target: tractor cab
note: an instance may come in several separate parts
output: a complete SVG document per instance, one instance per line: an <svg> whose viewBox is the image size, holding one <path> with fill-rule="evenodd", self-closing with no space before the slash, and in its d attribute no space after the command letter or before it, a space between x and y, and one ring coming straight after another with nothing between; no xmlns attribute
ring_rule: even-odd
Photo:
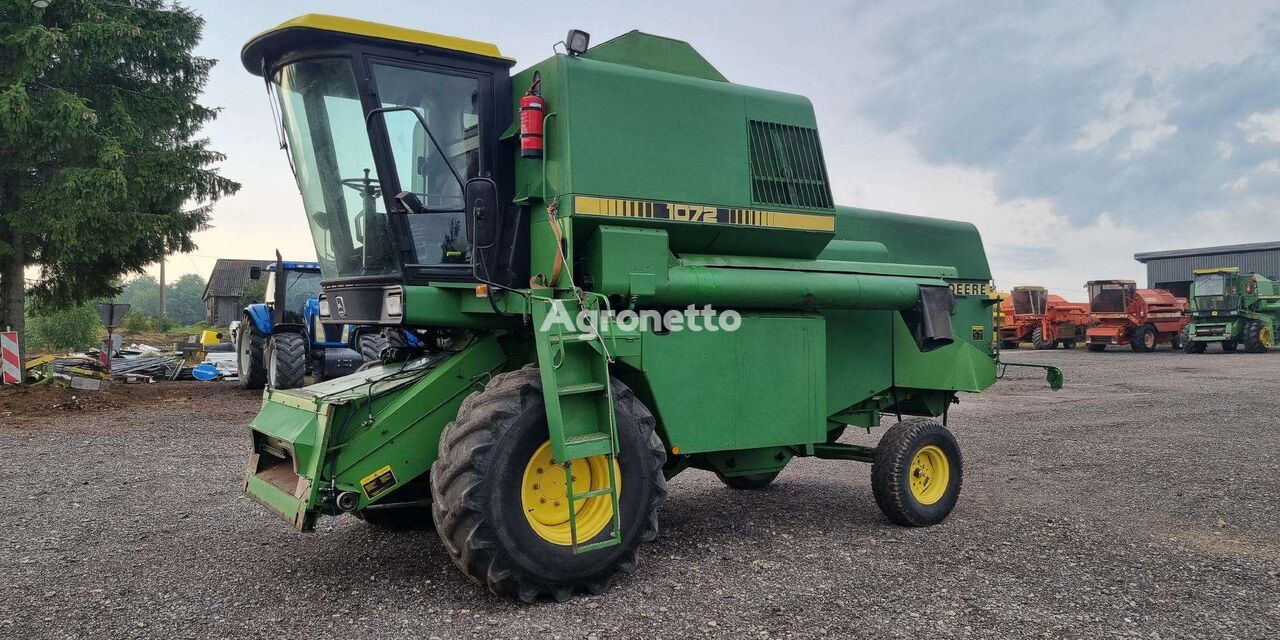
<svg viewBox="0 0 1280 640"><path fill-rule="evenodd" d="M1194 304L1194 313L1201 315L1218 315L1238 311L1240 307L1240 293L1238 284L1239 268L1234 268L1195 269L1191 293Z"/></svg>
<svg viewBox="0 0 1280 640"><path fill-rule="evenodd" d="M1026 315L1042 315L1046 312L1047 298L1047 290L1042 287L1021 286L1015 288L1010 292L1015 314L1019 316Z"/></svg>
<svg viewBox="0 0 1280 640"><path fill-rule="evenodd" d="M1126 315L1131 300L1136 296L1136 282L1129 280L1100 280L1087 283L1091 312L1096 316L1104 316L1109 314L1120 315Z"/></svg>
<svg viewBox="0 0 1280 640"><path fill-rule="evenodd" d="M264 301L273 311L276 316L275 323L301 324L305 322L304 310L310 300L318 297L321 290L321 272L317 263L311 262L278 261L267 266L265 270L266 280L264 291ZM251 279L260 279L264 272L255 266L250 273Z"/></svg>
<svg viewBox="0 0 1280 640"><path fill-rule="evenodd" d="M472 230L465 218L463 195L467 180L485 178L510 185L510 160L498 153L499 136L511 121L509 70L513 62L490 44L346 18L307 14L254 37L242 50L242 62L250 72L264 78L278 116L282 145L287 147L324 280L324 299L333 300L331 322L394 323L402 284L473 282Z"/></svg>

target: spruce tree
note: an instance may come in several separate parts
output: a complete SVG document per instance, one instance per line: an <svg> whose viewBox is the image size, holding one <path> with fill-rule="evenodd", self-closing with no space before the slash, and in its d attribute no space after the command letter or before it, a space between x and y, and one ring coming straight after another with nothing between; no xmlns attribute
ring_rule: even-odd
<svg viewBox="0 0 1280 640"><path fill-rule="evenodd" d="M193 251L192 234L206 226L213 202L238 190L239 185L220 175L214 165L224 159L199 133L202 126L215 118L218 111L197 102L215 60L192 55L201 35L204 20L187 8L157 0L0 0L0 325L22 330L26 293L40 310L71 308L89 299L116 296L122 275L139 272L168 252ZM23 280L28 267L39 273L32 284Z"/></svg>

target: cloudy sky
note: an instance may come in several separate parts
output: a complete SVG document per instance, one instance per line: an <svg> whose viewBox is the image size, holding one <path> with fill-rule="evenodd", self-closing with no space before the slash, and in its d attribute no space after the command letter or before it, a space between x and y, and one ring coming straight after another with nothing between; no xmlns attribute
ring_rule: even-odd
<svg viewBox="0 0 1280 640"><path fill-rule="evenodd" d="M169 273L209 272L215 257L268 258L277 246L289 257L313 257L297 190L276 141L263 83L238 65L238 49L252 34L301 13L320 12L375 20L496 43L522 66L546 58L569 27L587 29L596 43L632 29L688 40L733 82L807 95L814 103L837 203L973 221L981 230L999 287L1040 283L1071 298L1082 298L1083 281L1093 278L1144 278L1131 254L1140 251L1280 239L1280 4L1260 2L861 2L503 2L220 1L186 2L206 16L206 38L198 53L223 61L213 72L204 102L225 108L219 120L205 131L228 156L221 171L244 184L241 193L218 204L211 229L198 234L195 254L170 258Z"/></svg>

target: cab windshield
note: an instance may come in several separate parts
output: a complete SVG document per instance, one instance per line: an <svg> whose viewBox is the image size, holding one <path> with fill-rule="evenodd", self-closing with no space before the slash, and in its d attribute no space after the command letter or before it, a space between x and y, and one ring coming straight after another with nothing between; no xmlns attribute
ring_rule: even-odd
<svg viewBox="0 0 1280 640"><path fill-rule="evenodd" d="M1090 308L1093 313L1126 313L1126 300L1133 297L1136 291L1136 286L1120 283L1094 283L1089 285Z"/></svg>
<svg viewBox="0 0 1280 640"><path fill-rule="evenodd" d="M1228 310L1227 298L1229 286L1225 275L1220 273L1195 275L1193 288L1197 310Z"/></svg>
<svg viewBox="0 0 1280 640"><path fill-rule="evenodd" d="M1047 292L1042 289L1016 289L1011 292L1015 313L1016 315L1043 314L1045 311Z"/></svg>
<svg viewBox="0 0 1280 640"><path fill-rule="evenodd" d="M271 271L266 284L266 301L282 310L285 323L304 323L302 312L308 300L318 298L322 289L321 282L322 277L320 272L314 271L299 271L287 270L283 272L284 282L283 300L276 300L275 291L276 278L282 277L279 271Z"/></svg>
<svg viewBox="0 0 1280 640"><path fill-rule="evenodd" d="M375 62L370 65L381 107L409 107L412 111L387 111L382 118L386 131L399 189L416 195L428 212L407 214L412 245L418 266L434 266L471 263L471 249L464 230L462 186L459 182L479 176L480 153L479 80L472 76L457 75L389 63ZM429 124L431 137L422 125L423 119Z"/></svg>
<svg viewBox="0 0 1280 640"><path fill-rule="evenodd" d="M374 117L386 135L387 163L394 175L378 175L364 111L350 58L303 59L283 66L273 77L281 111L282 123L324 278L398 275L401 265L433 267L470 264L471 250L463 224L462 181L480 175L480 81L476 76L458 75L374 60L369 65L380 107L404 107L412 110L392 110ZM407 224L388 219L386 203L404 191L416 194L425 212L405 213ZM409 234L400 238L398 260L391 237L391 228Z"/></svg>
<svg viewBox="0 0 1280 640"><path fill-rule="evenodd" d="M389 238L386 213L365 125L363 112L350 62L346 58L306 59L284 66L274 75L283 126L295 175L302 198L321 269L325 277L388 276L398 272Z"/></svg>

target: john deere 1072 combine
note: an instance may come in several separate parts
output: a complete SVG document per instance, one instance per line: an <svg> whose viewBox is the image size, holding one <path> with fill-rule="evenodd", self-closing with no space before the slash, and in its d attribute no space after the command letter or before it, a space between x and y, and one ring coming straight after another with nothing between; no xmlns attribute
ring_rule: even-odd
<svg viewBox="0 0 1280 640"><path fill-rule="evenodd" d="M875 499L890 521L911 527L940 523L956 504L963 476L961 451L945 424L960 392L980 392L996 380L989 270L980 237L970 224L835 206L811 105L806 98L732 84L687 43L634 32L589 49L585 32L569 32L567 50L511 76L512 62L490 44L347 19L310 14L263 33L244 46L242 61L276 96L283 131L322 269L327 321L404 328L423 338L424 349L386 349L380 366L301 389L269 389L252 427L253 450L244 490L304 531L324 516L350 513L375 524L429 517L455 563L472 579L497 593L528 600L604 590L617 572L632 569L641 543L654 539L668 478L690 467L715 472L730 488L762 489L797 455L869 463ZM874 449L836 442L845 427L872 429L886 414L898 419Z"/></svg>
<svg viewBox="0 0 1280 640"><path fill-rule="evenodd" d="M1187 326L1183 344L1186 353L1203 353L1209 343L1218 342L1224 351L1233 351L1241 345L1247 353L1263 353L1274 345L1276 333L1280 328L1280 292L1276 282L1256 274L1241 274L1238 268L1195 269L1191 293L1191 323Z"/></svg>

